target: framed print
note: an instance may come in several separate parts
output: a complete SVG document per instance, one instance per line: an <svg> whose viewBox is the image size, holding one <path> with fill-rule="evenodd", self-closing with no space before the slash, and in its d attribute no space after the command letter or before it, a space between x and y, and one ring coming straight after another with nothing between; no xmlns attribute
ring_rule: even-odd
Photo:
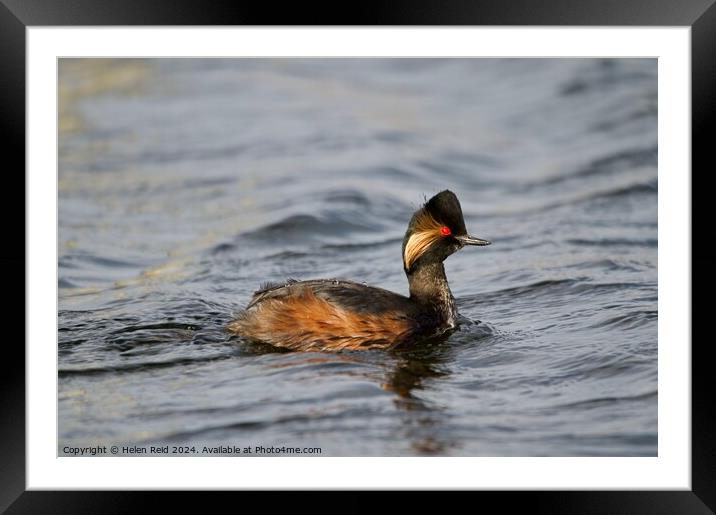
<svg viewBox="0 0 716 515"><path fill-rule="evenodd" d="M708 512L714 505L709 384L703 342L692 337L692 235L708 234L708 214L693 209L691 168L708 155L716 11L711 2L690 2L677 9L626 2L608 13L597 2L551 4L538 12L478 6L422 11L413 6L344 19L334 14L322 27L298 12L292 21L219 6L210 12L159 3L151 9L7 2L0 11L8 150L26 170L26 346L12 362L26 364L7 375L4 456L8 487L1 501L13 513L76 509L77 501L103 512L144 502L138 492L86 492L96 490L413 490L525 491L520 498L542 512Z"/></svg>

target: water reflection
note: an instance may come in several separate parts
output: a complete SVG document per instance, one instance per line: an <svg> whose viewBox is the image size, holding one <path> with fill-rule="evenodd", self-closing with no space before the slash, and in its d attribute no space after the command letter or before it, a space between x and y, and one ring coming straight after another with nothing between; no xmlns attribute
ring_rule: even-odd
<svg viewBox="0 0 716 515"><path fill-rule="evenodd" d="M397 361L388 372L382 385L383 389L395 393L394 404L399 410L405 439L410 442L411 449L419 454L440 454L457 444L445 434L444 421L448 416L444 407L437 403L425 399L419 392L426 387L428 382L449 376L451 372L449 364L454 358L448 343L449 333L421 343L411 349L395 349L393 354Z"/></svg>
<svg viewBox="0 0 716 515"><path fill-rule="evenodd" d="M396 409L391 416L398 424L402 440L408 443L413 453L422 454L439 454L458 444L446 435L444 420L449 418L445 407L424 397L421 392L430 388L429 382L448 377L451 373L450 365L454 358L454 342L448 342L450 335L443 335L429 340L412 344L410 348L397 348L387 352L383 351L344 353L299 353L256 342L241 341L240 337L234 338L241 343L242 352L251 356L264 356L277 358L264 365L269 369L301 370L319 380L326 377L333 377L337 374L371 382L392 395L391 403Z"/></svg>
<svg viewBox="0 0 716 515"><path fill-rule="evenodd" d="M391 353L398 363L388 374L386 382L382 385L384 389L394 392L398 395L399 402L409 404L422 403L411 393L415 389L421 389L424 379L446 376L449 372L448 368L442 365L448 361L447 343L450 335L446 334L419 343L417 347L407 348L403 347L394 349ZM416 409L409 407L405 409Z"/></svg>

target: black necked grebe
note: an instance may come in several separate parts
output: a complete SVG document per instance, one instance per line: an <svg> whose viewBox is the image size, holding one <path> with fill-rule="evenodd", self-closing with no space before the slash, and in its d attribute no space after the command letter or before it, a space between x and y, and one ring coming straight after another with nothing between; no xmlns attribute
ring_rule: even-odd
<svg viewBox="0 0 716 515"><path fill-rule="evenodd" d="M455 194L446 190L434 196L415 212L409 224L402 243L404 269L409 282L410 297L406 297L387 290L344 280L323 280L291 281L279 285L269 284L257 291L244 311L228 326L229 330L249 339L288 349L304 351L329 351L389 348L407 341L413 341L441 334L456 327L457 315L455 301L448 284L443 264L446 258L466 245L490 245L489 241L473 237L467 234L460 204Z"/></svg>

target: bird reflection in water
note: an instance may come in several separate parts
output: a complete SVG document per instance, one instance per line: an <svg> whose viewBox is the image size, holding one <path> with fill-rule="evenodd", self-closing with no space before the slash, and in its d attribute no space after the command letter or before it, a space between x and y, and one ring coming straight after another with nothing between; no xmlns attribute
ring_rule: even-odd
<svg viewBox="0 0 716 515"><path fill-rule="evenodd" d="M339 363L358 365L359 369L341 370L340 374L359 375L377 382L383 390L394 394L393 402L397 409L397 414L403 422L405 442L409 442L413 454L426 455L443 455L458 444L449 438L444 431L444 423L448 417L445 407L433 401L422 398L418 392L423 389L425 382L447 377L451 373L449 364L454 360L454 346L449 343L450 334L448 333L422 341L416 346L404 346L395 348L389 351L344 353L296 353L258 343L251 342L243 349L253 355L282 354L291 359L277 363L272 363L269 368L282 368L306 365L335 365ZM364 366L368 366L370 371L366 372Z"/></svg>
<svg viewBox="0 0 716 515"><path fill-rule="evenodd" d="M448 365L452 358L451 346L447 343L450 334L445 334L421 343L418 347L394 349L392 353L396 360L393 368L389 370L382 388L395 393L394 404L400 409L405 429L405 437L414 452L425 455L440 455L457 445L443 433L443 423L446 417L445 408L434 402L423 399L415 392L423 389L425 380L444 378L451 373Z"/></svg>

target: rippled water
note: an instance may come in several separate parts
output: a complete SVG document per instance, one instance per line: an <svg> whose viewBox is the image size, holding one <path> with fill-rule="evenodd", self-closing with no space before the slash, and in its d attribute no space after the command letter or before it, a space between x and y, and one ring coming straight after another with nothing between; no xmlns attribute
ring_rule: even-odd
<svg viewBox="0 0 716 515"><path fill-rule="evenodd" d="M657 452L657 69L656 59L372 59L60 60L59 164L59 454L66 445L156 444L320 447L323 455L655 456ZM224 327L262 282L340 276L408 294L399 252L407 220L423 199L447 187L459 194L469 231L494 243L488 248L467 248L446 260L446 268L461 314L469 320L449 337L400 350L330 354L278 352L228 334Z"/></svg>

